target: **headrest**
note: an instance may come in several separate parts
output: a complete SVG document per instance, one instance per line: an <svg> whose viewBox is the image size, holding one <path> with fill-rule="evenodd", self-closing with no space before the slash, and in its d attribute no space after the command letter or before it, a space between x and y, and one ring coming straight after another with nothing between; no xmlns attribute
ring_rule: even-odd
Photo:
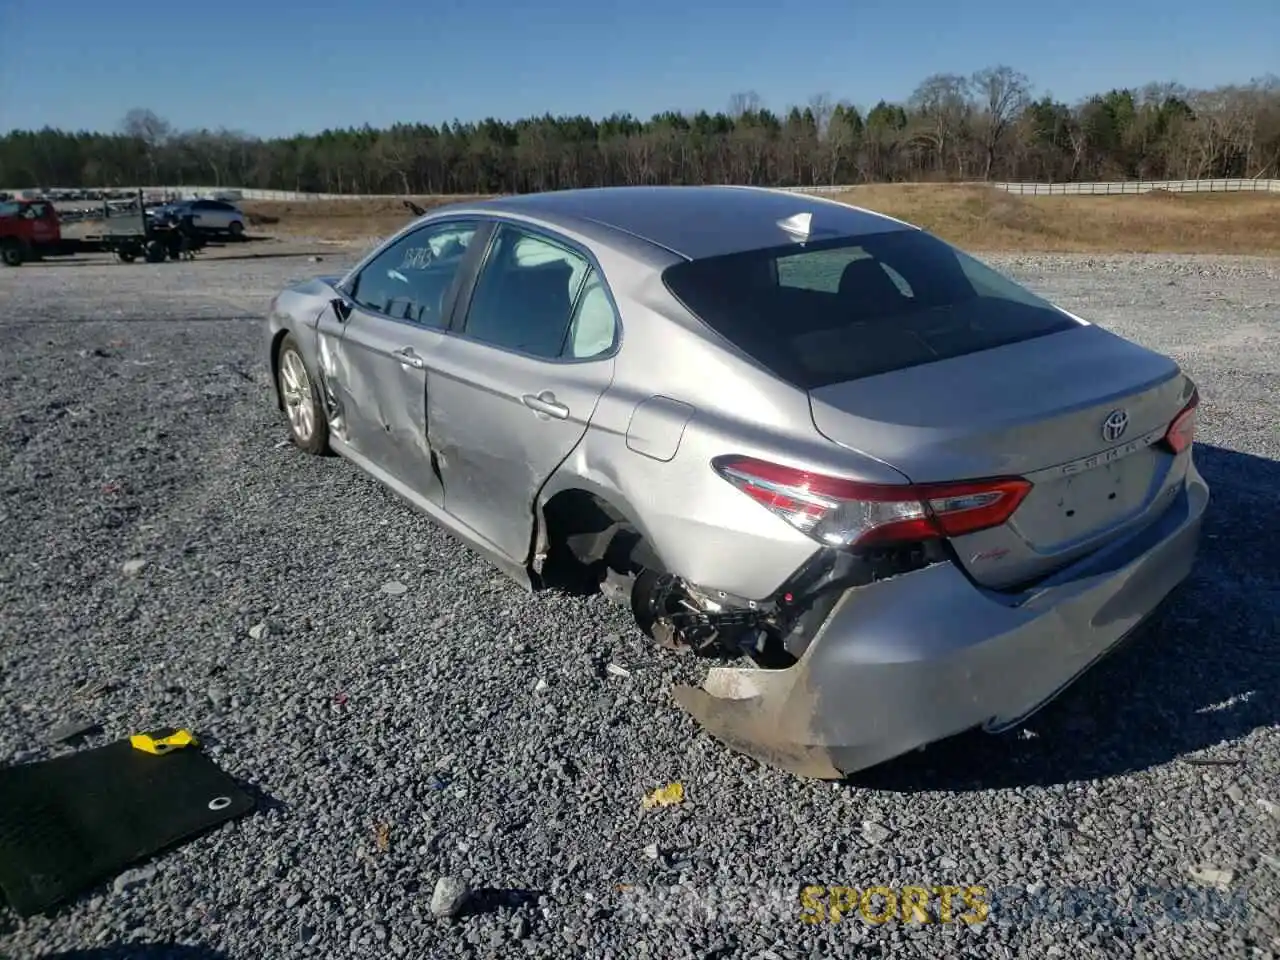
<svg viewBox="0 0 1280 960"><path fill-rule="evenodd" d="M886 308L891 308L905 299L895 282L874 258L863 258L851 262L845 267L841 275L838 291L841 298Z"/></svg>

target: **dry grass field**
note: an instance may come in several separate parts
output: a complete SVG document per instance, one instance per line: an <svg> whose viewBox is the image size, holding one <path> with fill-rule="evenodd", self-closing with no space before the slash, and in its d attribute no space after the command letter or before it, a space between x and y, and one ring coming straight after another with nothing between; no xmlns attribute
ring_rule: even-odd
<svg viewBox="0 0 1280 960"><path fill-rule="evenodd" d="M399 199L361 201L351 200L321 201L246 201L241 206L251 219L251 232L258 234L311 237L324 239L362 241L392 233L411 220L414 215ZM415 203L427 209L468 198L461 196L412 197Z"/></svg>
<svg viewBox="0 0 1280 960"><path fill-rule="evenodd" d="M1280 255L1280 195L1253 193L1188 194L1155 193L1135 196L1022 197L980 187L933 185L872 185L853 189L835 198L918 224L967 249L982 251L1120 253L1130 252ZM404 224L412 215L399 200L369 201L255 202L244 205L254 221L255 232L339 240L366 240L387 234ZM414 198L421 205L430 208L462 197Z"/></svg>
<svg viewBox="0 0 1280 960"><path fill-rule="evenodd" d="M979 187L913 186L862 186L836 198L921 225L963 248L990 251L1125 253L1280 254L1280 195L1257 193L1178 194L1162 192L1124 196L1060 196L1024 197Z"/></svg>

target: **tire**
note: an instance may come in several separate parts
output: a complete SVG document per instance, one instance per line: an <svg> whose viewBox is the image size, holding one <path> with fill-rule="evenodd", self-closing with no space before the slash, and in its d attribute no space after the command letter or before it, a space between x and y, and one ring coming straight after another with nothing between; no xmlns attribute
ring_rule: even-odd
<svg viewBox="0 0 1280 960"><path fill-rule="evenodd" d="M116 256L119 261L127 264L135 262L136 258L136 253L129 249L121 248L116 251Z"/></svg>
<svg viewBox="0 0 1280 960"><path fill-rule="evenodd" d="M320 457L329 453L329 425L320 390L315 378L307 366L298 342L292 334L287 334L281 342L277 356L277 384L284 407L292 441L300 450Z"/></svg>
<svg viewBox="0 0 1280 960"><path fill-rule="evenodd" d="M232 221L228 227L228 231L232 239L239 240L243 240L245 231L244 224L240 221Z"/></svg>
<svg viewBox="0 0 1280 960"><path fill-rule="evenodd" d="M167 253L166 245L160 239L153 239L147 242L145 249L145 258L148 263L161 263L166 259Z"/></svg>
<svg viewBox="0 0 1280 960"><path fill-rule="evenodd" d="M15 267L20 266L24 261L24 253L22 245L15 241L8 241L0 244L0 259L6 266Z"/></svg>

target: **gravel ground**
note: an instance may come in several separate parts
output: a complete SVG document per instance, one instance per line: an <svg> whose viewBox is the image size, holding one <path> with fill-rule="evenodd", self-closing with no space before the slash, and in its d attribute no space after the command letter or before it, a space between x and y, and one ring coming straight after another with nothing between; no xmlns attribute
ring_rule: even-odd
<svg viewBox="0 0 1280 960"><path fill-rule="evenodd" d="M104 724L93 744L166 724L188 725L209 738L211 753L265 796L259 811L97 889L53 917L22 920L0 908L0 953L25 958L108 945L127 957L805 957L819 955L1280 957L1280 552L1275 515L1280 476L1280 261L1183 257L1011 257L990 259L1080 314L1178 358L1199 382L1204 399L1198 460L1215 493L1199 568L1147 633L1014 735L963 737L839 785L798 781L723 750L671 704L667 685L695 669L685 658L648 648L622 614L599 597L528 596L343 461L298 455L268 401L257 319L282 283L343 264L331 257L122 266L92 262L32 265L0 274L3 557L0 561L0 762L28 762L71 749L42 747L52 727L81 714ZM799 923L799 885L985 885L994 904L985 924ZM461 917L437 921L429 906L439 877L463 879L475 892ZM1180 919L1161 912L1145 888L1202 890ZM685 785L684 804L642 812L641 796L671 780ZM91 682L112 686L86 701L75 692Z"/></svg>

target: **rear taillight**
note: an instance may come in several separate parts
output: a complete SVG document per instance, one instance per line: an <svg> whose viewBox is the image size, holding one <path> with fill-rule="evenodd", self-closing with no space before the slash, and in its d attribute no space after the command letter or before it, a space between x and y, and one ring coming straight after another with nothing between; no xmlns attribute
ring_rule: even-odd
<svg viewBox="0 0 1280 960"><path fill-rule="evenodd" d="M1008 520L1031 489L1031 483L1022 478L997 478L950 483L915 485L878 485L817 474L752 458L727 455L711 463L719 475L802 532L819 542L838 547L883 546L953 537L1000 525Z"/></svg>
<svg viewBox="0 0 1280 960"><path fill-rule="evenodd" d="M1194 441L1199 397L1197 389L1187 404L1173 420L1163 438L1166 445L1174 454L1180 453L1191 446Z"/></svg>

